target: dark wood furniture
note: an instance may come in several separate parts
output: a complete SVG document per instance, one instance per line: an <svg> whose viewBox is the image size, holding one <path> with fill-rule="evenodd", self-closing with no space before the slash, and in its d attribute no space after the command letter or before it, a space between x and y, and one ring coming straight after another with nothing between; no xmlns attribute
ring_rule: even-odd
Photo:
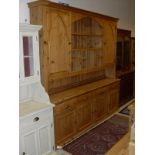
<svg viewBox="0 0 155 155"><path fill-rule="evenodd" d="M120 84L120 106L121 106L131 99L133 99L135 95L134 96L135 82L135 72L134 65L135 61L134 56L135 56L134 43L134 38L131 38L131 31L122 29L118 29L117 32L117 46L116 59L117 57L116 66L116 73L117 77L121 79Z"/></svg>

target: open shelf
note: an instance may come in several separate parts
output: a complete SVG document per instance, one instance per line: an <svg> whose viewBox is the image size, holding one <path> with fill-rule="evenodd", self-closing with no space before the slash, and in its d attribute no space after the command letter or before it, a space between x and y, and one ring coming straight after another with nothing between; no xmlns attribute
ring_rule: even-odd
<svg viewBox="0 0 155 155"><path fill-rule="evenodd" d="M96 21L89 17L85 17L72 23L72 35L71 54L71 69L73 72L76 71L80 71L85 69L88 70L95 67L99 67L103 66L104 53L103 48L103 37L102 28Z"/></svg>

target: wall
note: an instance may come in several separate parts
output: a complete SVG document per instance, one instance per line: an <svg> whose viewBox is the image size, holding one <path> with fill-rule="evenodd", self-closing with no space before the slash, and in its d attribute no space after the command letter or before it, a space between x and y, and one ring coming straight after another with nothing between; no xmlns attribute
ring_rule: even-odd
<svg viewBox="0 0 155 155"><path fill-rule="evenodd" d="M50 1L57 2L68 3L69 5L91 11L97 12L102 14L107 15L114 17L119 18L118 27L119 28L127 29L132 30L132 36L136 35L135 34L135 0L52 0ZM33 1L35 0L20 0L19 3L19 21L22 22L29 22L29 10L26 3Z"/></svg>

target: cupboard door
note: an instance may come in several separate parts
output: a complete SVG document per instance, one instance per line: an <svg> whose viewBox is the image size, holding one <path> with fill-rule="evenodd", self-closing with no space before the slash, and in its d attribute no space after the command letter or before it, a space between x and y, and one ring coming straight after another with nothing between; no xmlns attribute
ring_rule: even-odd
<svg viewBox="0 0 155 155"><path fill-rule="evenodd" d="M119 85L117 86L112 87L114 86L112 86L109 91L109 113L112 113L118 109L119 105Z"/></svg>
<svg viewBox="0 0 155 155"><path fill-rule="evenodd" d="M75 132L75 112L73 111L69 111L64 113L63 113L59 115L55 116L55 131L56 143L57 145L61 143L66 142L69 138L73 137L73 136Z"/></svg>
<svg viewBox="0 0 155 155"><path fill-rule="evenodd" d="M20 146L21 144L20 149L20 155L39 155L38 145L37 140L37 133L35 129L33 130L27 130L20 135Z"/></svg>
<svg viewBox="0 0 155 155"><path fill-rule="evenodd" d="M68 71L70 66L70 43L71 45L70 36L70 16L69 12L61 10L51 9L50 10L47 14L47 35L48 45L49 63L49 73L54 73L59 72Z"/></svg>
<svg viewBox="0 0 155 155"><path fill-rule="evenodd" d="M76 127L78 131L81 131L85 129L90 125L91 125L92 119L92 108L91 104L87 95L82 95L84 96L80 96L78 99L76 105L77 103L76 112L76 119L77 127Z"/></svg>
<svg viewBox="0 0 155 155"><path fill-rule="evenodd" d="M54 150L51 150L51 148L54 149L53 147L55 146L50 146L55 143L52 142L51 129L51 124L49 123L46 123L42 124L40 128L38 130L38 137L39 135L38 139L39 137L40 152L41 155L43 154L47 154L51 152L52 151Z"/></svg>
<svg viewBox="0 0 155 155"><path fill-rule="evenodd" d="M105 88L103 88L98 90L97 90L94 95L96 96L94 96L93 109L93 120L96 121L97 121L105 117L108 113L108 103L107 96L107 92Z"/></svg>

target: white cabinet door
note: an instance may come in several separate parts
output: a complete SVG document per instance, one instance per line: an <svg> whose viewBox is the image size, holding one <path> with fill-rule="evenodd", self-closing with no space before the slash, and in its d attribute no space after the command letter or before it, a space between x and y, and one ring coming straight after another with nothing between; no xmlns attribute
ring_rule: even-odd
<svg viewBox="0 0 155 155"><path fill-rule="evenodd" d="M49 108L42 109L37 112L33 113L30 113L30 114L20 118L20 155L46 155L54 151L54 136L53 117L53 112L51 111L51 107L47 107ZM35 108L35 107L31 105L32 109Z"/></svg>
<svg viewBox="0 0 155 155"><path fill-rule="evenodd" d="M20 155L45 155L53 151L54 149L54 144L52 140L51 123L47 122L45 122L37 126L27 129L25 129L20 135ZM32 129L33 128L35 129Z"/></svg>
<svg viewBox="0 0 155 155"><path fill-rule="evenodd" d="M38 155L38 149L37 138L37 134L36 130L27 130L27 131L22 133L20 136L20 155Z"/></svg>
<svg viewBox="0 0 155 155"><path fill-rule="evenodd" d="M52 144L51 128L51 124L49 123L45 123L39 127L37 132L38 136L39 150L40 154L38 155L45 155L51 152L52 150L53 152L54 146L52 146L53 142Z"/></svg>

